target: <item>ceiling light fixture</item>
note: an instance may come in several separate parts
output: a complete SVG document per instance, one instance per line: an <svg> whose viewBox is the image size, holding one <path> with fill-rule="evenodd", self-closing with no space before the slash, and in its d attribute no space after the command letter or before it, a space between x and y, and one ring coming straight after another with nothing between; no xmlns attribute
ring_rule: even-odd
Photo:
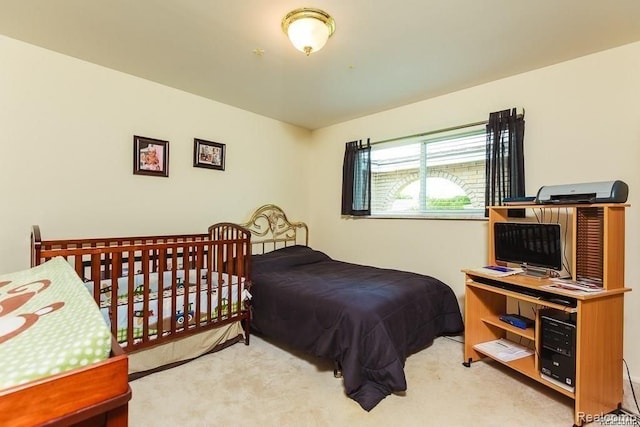
<svg viewBox="0 0 640 427"><path fill-rule="evenodd" d="M319 9L311 8L299 8L288 13L282 20L282 28L284 32L288 36L295 48L303 52L308 56L312 53L320 50L335 31L335 22L333 18L325 12Z"/></svg>

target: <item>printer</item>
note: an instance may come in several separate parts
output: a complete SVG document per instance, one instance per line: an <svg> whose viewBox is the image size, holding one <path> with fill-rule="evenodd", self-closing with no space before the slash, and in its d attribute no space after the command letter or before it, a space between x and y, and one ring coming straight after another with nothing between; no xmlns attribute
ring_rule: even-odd
<svg viewBox="0 0 640 427"><path fill-rule="evenodd" d="M536 198L536 203L545 204L597 203L626 203L628 195L628 187L626 183L619 180L612 181L585 183L545 186L539 188Z"/></svg>

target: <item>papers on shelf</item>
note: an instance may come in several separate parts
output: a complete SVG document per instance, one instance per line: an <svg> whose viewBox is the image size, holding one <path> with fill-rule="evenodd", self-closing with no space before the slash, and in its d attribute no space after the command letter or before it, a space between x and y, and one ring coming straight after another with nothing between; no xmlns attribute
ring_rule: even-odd
<svg viewBox="0 0 640 427"><path fill-rule="evenodd" d="M554 283L545 286L541 286L541 288L573 295L587 295L604 291L602 287L594 283L583 281L573 281L565 279L554 278L550 280Z"/></svg>
<svg viewBox="0 0 640 427"><path fill-rule="evenodd" d="M506 362L526 357L532 355L535 351L521 345L505 339L497 339L499 340L490 341L474 345L474 349L500 360Z"/></svg>
<svg viewBox="0 0 640 427"><path fill-rule="evenodd" d="M520 268L499 267L491 266L484 267L476 268L470 270L472 271L486 275L497 277L503 277L522 273L524 270Z"/></svg>

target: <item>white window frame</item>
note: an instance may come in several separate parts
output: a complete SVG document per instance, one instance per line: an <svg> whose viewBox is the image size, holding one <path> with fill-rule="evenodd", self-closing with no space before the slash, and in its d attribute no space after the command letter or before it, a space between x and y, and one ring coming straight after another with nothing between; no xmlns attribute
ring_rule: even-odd
<svg viewBox="0 0 640 427"><path fill-rule="evenodd" d="M485 190L484 173L486 153L486 122L479 122L466 125L405 137L372 143L372 187L371 218L415 218L438 219L472 219L485 220L484 194ZM472 208L447 210L439 209L412 211L380 211L375 193L376 187L374 175L376 170L380 171L384 166L384 159L376 158L376 151L388 148L414 145L419 145L421 154L413 160L409 159L406 163L415 162L419 165L419 180L426 183L429 166L425 163L431 161L425 155L427 146L432 143L459 140L461 136L467 136L466 142L458 142L458 148L459 152L440 157L440 162L446 162L453 159L482 162L481 192L475 191L475 204ZM426 202L425 185L421 185L419 206L425 206ZM431 168L437 164L432 162Z"/></svg>

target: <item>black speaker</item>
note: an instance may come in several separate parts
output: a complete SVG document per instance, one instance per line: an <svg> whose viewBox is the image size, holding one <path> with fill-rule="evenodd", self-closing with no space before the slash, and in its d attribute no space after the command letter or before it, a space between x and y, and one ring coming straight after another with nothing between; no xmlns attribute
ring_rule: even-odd
<svg viewBox="0 0 640 427"><path fill-rule="evenodd" d="M541 323L541 332L540 369L542 374L567 386L571 387L575 387L575 369L576 361L575 357L576 343L576 330L575 313L566 313L553 310L545 311L540 315Z"/></svg>

